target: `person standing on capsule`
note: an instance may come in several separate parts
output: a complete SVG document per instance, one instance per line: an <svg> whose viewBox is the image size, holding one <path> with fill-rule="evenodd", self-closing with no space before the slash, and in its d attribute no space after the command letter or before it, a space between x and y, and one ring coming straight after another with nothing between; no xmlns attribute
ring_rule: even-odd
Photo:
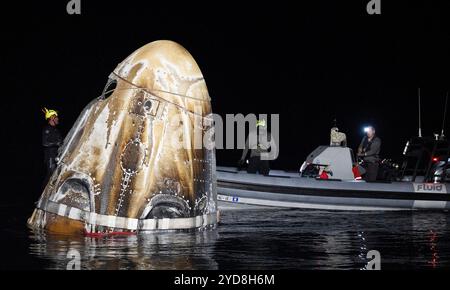
<svg viewBox="0 0 450 290"><path fill-rule="evenodd" d="M362 165L366 171L364 178L365 181L371 182L376 181L377 177L380 157L379 156L381 145L381 140L376 134L375 128L373 126L369 126L363 129L366 134L363 138L358 148L358 152L357 154L363 161Z"/></svg>
<svg viewBox="0 0 450 290"><path fill-rule="evenodd" d="M44 108L42 110L45 115L45 119L47 123L44 127L42 133L42 145L44 149L44 163L47 171L44 184L46 184L53 172L56 167L56 158L58 154L58 150L62 143L62 136L60 132L57 127L59 123L59 119L57 111Z"/></svg>

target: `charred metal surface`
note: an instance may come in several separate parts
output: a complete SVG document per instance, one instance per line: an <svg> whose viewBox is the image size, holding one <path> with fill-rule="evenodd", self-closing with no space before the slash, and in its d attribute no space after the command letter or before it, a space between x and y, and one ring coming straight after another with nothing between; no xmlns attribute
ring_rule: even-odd
<svg viewBox="0 0 450 290"><path fill-rule="evenodd" d="M194 129L200 129L201 138L212 128L206 120L212 119L210 99L204 79L194 59L182 46L170 41L155 41L140 48L119 64L110 76L101 97L94 100L84 109L66 138L60 152L58 166L42 194L37 208L28 222L29 226L69 232L83 229L89 232L126 231L136 231L133 226L122 228L99 225L95 220L96 215L101 216L106 224L118 224L118 217L129 218L130 222L135 220L160 219L193 218L216 213L215 152L202 146L195 147ZM52 213L46 208L53 202L64 205L60 211L70 207L74 213L83 210L76 220L69 220L76 214L66 213ZM181 148L174 145L173 136L185 145Z"/></svg>

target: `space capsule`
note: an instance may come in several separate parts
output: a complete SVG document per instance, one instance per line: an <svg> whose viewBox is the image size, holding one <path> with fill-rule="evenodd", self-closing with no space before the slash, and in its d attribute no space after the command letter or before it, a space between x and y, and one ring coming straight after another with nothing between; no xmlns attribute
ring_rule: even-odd
<svg viewBox="0 0 450 290"><path fill-rule="evenodd" d="M211 143L214 128L210 99L203 75L190 53L177 43L170 41L154 41L138 49L117 66L110 76L101 96L93 100L82 112L60 148L57 167L46 186L28 223L29 227L45 229L52 232L100 234L115 233L138 233L143 231L203 228L216 225L218 217L215 169L215 152Z"/></svg>

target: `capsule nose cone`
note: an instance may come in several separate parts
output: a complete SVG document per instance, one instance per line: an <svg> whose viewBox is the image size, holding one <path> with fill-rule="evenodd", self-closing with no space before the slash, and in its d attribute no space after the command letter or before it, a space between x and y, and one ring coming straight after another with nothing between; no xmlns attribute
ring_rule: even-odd
<svg viewBox="0 0 450 290"><path fill-rule="evenodd" d="M172 41L162 40L150 43L137 50L128 57L115 68L114 74L128 84L145 89L172 103L174 103L184 108L191 109L193 103L209 107L210 98L206 86L201 70L192 56L184 47Z"/></svg>

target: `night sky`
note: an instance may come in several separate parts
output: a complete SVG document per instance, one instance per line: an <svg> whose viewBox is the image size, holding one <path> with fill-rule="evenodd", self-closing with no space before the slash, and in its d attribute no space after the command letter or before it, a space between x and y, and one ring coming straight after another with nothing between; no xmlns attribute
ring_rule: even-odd
<svg viewBox="0 0 450 290"><path fill-rule="evenodd" d="M368 15L366 11L367 0L349 1L269 1L249 1L244 6L243 1L162 1L166 6L157 1L82 1L82 15L66 14L66 1L35 1L1 5L1 35L2 99L4 174L11 184L27 185L31 196L38 198L44 173L41 132L44 121L41 107L56 108L61 114L61 129L66 134L86 104L101 93L110 72L132 52L145 44L158 39L171 39L183 45L194 57L202 70L212 99L213 111L223 116L228 113L275 113L280 114L280 155L271 168L297 170L309 152L318 146L329 143L329 131L335 117L340 129L347 134L350 147L356 148L362 136L362 125L373 124L383 142L382 157L399 158L406 140L417 133L417 88L421 87L422 99L423 135L430 135L440 132L446 91L450 89L450 1L417 1L382 1L382 15ZM235 150L217 150L218 165L235 165L242 152ZM447 136L450 129L447 122Z"/></svg>

